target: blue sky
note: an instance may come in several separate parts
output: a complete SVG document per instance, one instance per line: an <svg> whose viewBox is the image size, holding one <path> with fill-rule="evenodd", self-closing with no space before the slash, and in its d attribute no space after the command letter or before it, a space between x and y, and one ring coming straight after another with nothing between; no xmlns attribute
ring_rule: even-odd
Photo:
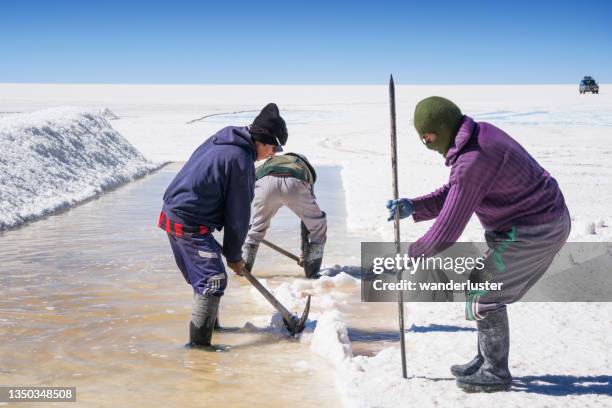
<svg viewBox="0 0 612 408"><path fill-rule="evenodd" d="M400 84L463 84L576 83L584 75L592 75L600 82L612 82L612 1L432 1L290 1L113 1L41 1L0 1L0 82L107 83L303 84L379 84L387 81L390 72Z"/></svg>

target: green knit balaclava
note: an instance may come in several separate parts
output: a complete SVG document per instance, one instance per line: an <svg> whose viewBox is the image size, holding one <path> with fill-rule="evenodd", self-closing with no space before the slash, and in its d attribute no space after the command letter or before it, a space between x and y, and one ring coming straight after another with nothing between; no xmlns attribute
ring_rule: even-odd
<svg viewBox="0 0 612 408"><path fill-rule="evenodd" d="M434 150L445 156L453 143L463 117L461 110L450 100L437 96L433 96L422 100L417 104L414 114L414 125L418 133L421 140L423 140L423 136L428 133L436 133L436 140L425 145L428 149Z"/></svg>

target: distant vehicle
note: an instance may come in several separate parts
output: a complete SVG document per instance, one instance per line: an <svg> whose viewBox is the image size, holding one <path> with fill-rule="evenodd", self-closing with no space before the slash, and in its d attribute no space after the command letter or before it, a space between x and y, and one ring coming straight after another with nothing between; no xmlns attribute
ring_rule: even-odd
<svg viewBox="0 0 612 408"><path fill-rule="evenodd" d="M586 76L580 81L579 88L579 92L580 94L584 94L588 92L592 92L594 94L598 94L599 90L599 87L596 81L590 76Z"/></svg>

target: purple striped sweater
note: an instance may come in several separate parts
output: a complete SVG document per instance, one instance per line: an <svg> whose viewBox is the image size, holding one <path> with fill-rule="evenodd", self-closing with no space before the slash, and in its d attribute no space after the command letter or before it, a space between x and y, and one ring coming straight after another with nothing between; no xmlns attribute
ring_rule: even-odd
<svg viewBox="0 0 612 408"><path fill-rule="evenodd" d="M431 256L449 247L459 238L473 213L475 212L485 230L505 231L515 226L545 224L561 216L565 208L564 198L555 179L537 163L521 145L500 129L486 122L477 122L465 115L454 142L446 156L446 166L452 166L448 184L429 194L412 199L414 206L413 220L417 222L437 218L428 232L410 247L410 256Z"/></svg>

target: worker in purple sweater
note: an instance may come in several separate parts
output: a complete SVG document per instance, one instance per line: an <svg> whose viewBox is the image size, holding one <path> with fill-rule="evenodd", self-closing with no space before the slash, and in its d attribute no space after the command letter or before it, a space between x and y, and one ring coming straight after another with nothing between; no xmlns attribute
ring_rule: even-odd
<svg viewBox="0 0 612 408"><path fill-rule="evenodd" d="M556 254L567 240L571 226L570 216L557 182L520 144L500 129L486 122L477 122L462 113L454 103L444 98L434 96L424 99L417 104L414 115L414 125L424 146L440 153L451 170L448 183L432 193L417 198L390 200L387 204L392 219L398 207L401 219L412 215L415 222L436 219L424 236L411 245L409 256L432 256L446 249L458 240L472 215L476 214L485 230L485 237L489 249L485 256L485 268L472 271L468 279L473 282L502 283L500 291L471 291L467 293L466 318L477 322L478 350L476 357L467 364L451 366L451 373L457 377L457 386L469 392L509 390L512 378L508 367L509 333L506 305L519 300L547 270Z"/></svg>

